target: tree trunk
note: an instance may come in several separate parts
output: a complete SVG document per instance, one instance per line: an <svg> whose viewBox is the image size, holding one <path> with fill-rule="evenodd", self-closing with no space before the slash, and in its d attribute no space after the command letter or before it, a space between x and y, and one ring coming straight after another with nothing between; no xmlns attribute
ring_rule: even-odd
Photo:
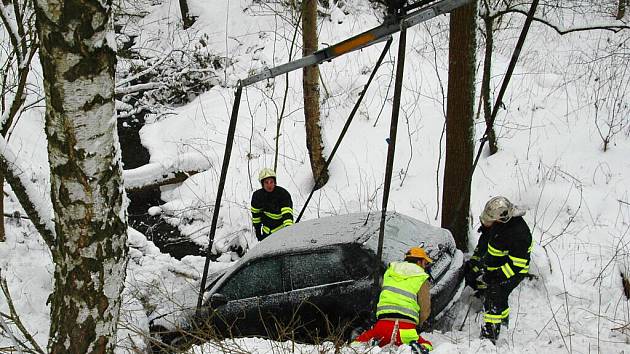
<svg viewBox="0 0 630 354"><path fill-rule="evenodd" d="M0 222L0 242L4 242L6 239L5 233L4 214L4 175L1 171L0 174L0 215L2 215L2 222Z"/></svg>
<svg viewBox="0 0 630 354"><path fill-rule="evenodd" d="M194 18L190 16L189 8L188 7L187 0L179 0L180 10L182 18L183 24L183 28L186 29L190 28L193 24L194 24L195 20Z"/></svg>
<svg viewBox="0 0 630 354"><path fill-rule="evenodd" d="M625 16L627 7L630 2L630 1L626 0L618 0L618 6L616 18L618 20L620 20Z"/></svg>
<svg viewBox="0 0 630 354"><path fill-rule="evenodd" d="M482 79L481 91L487 135L489 145L490 155L495 154L498 150L498 146L494 129L493 124L491 121L492 111L492 102L490 92L490 87L491 71L493 48L493 18L487 15L484 20L486 35L486 42L484 54L484 61Z"/></svg>
<svg viewBox="0 0 630 354"><path fill-rule="evenodd" d="M469 212L472 164L474 144L473 139L474 93L476 33L476 23L477 4L474 2L451 12L450 19L449 67L446 130L446 153L444 173L444 189L442 199L443 208L441 221L442 227L449 229L455 238L457 247L461 250L466 251L468 247Z"/></svg>
<svg viewBox="0 0 630 354"><path fill-rule="evenodd" d="M124 193L114 107L114 78L116 55L108 39L113 38L111 20L112 0L35 0L37 27L41 43L40 56L43 72L46 101L45 130L47 135L51 182L51 198L54 212L56 237L50 251L55 264L53 292L50 297L51 309L51 325L48 347L49 353L113 353L116 342L116 333L120 307L120 298L124 285L128 250L126 211L122 208Z"/></svg>
<svg viewBox="0 0 630 354"><path fill-rule="evenodd" d="M320 120L319 93L319 74L317 65L303 68L303 81L304 107L306 134L306 143L309 155L313 176L316 183L315 188L318 189L327 183L329 177L328 170L324 169L325 161L323 154ZM303 4L304 8L302 24L303 28L303 56L309 55L316 51L318 47L317 26L317 0L305 0Z"/></svg>

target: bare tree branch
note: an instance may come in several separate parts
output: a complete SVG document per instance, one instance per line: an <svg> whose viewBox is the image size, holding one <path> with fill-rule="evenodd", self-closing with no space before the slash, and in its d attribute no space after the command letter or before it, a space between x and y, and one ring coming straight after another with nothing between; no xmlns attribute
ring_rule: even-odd
<svg viewBox="0 0 630 354"><path fill-rule="evenodd" d="M118 88L137 79L146 74L152 71L169 58L173 51L169 52L165 56L150 67L134 75L121 80L116 83L116 87Z"/></svg>
<svg viewBox="0 0 630 354"><path fill-rule="evenodd" d="M0 0L0 17L7 31L11 44L15 48L17 55L18 62L21 64L24 59L24 53L21 53L20 47L21 38L19 34L18 28L17 24L12 21L6 8L4 4Z"/></svg>
<svg viewBox="0 0 630 354"><path fill-rule="evenodd" d="M574 32L578 32L594 30L604 30L611 31L616 33L621 31L630 29L630 26L621 24L617 25L597 25L580 27L568 28L563 28L559 25L551 23L550 21L539 17L534 16L532 20L541 23L555 30L558 34L563 35ZM513 8L494 12L489 16L492 18L496 18L511 13L516 13L521 14L527 16L527 11Z"/></svg>
<svg viewBox="0 0 630 354"><path fill-rule="evenodd" d="M7 304L9 308L10 314L9 318L10 318L26 339L32 346L34 350L38 353L44 354L45 353L25 327L21 321L15 309L9 290L6 280L3 278L0 272L0 287L7 301ZM0 318L5 314L0 314ZM24 346L24 343L19 342ZM12 333L10 332L11 336L13 337ZM19 345L18 350L19 352Z"/></svg>
<svg viewBox="0 0 630 354"><path fill-rule="evenodd" d="M44 211L51 209L43 206L45 200L43 194L36 190L34 183L29 180L23 178L25 169L21 168L18 164L18 157L7 144L4 138L0 136L0 170L16 195L21 205L48 246L54 248L55 230L51 217L45 217L49 214Z"/></svg>

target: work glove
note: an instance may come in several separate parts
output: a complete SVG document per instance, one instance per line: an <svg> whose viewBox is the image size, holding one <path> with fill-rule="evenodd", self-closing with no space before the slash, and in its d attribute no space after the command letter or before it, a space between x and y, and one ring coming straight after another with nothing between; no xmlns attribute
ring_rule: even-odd
<svg viewBox="0 0 630 354"><path fill-rule="evenodd" d="M465 263L464 270L465 285L477 290L477 281L482 274L482 268L479 261L471 259Z"/></svg>
<svg viewBox="0 0 630 354"><path fill-rule="evenodd" d="M497 271L485 271L482 277L482 281L486 284L489 285L493 285L497 284L501 281L501 277Z"/></svg>
<svg viewBox="0 0 630 354"><path fill-rule="evenodd" d="M476 279L475 287L471 287L476 291L472 295L480 299L485 297L486 291L488 288L488 286L483 280L481 275L480 277Z"/></svg>
<svg viewBox="0 0 630 354"><path fill-rule="evenodd" d="M474 290L481 291L483 291L487 289L488 288L488 284L483 280L483 276L481 274L476 280Z"/></svg>

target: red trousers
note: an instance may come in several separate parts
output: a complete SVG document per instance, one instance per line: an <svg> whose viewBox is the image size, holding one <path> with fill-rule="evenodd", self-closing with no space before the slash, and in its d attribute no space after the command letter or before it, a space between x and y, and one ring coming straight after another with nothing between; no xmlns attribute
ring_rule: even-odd
<svg viewBox="0 0 630 354"><path fill-rule="evenodd" d="M379 341L379 346L382 347L390 343L396 320L378 320L372 328L364 332L354 340L358 342L368 342L374 339L375 340ZM411 340L416 340L419 344L429 348L433 348L431 342L425 339L417 333L415 329L416 325L412 323L398 321L399 330L395 337L395 345L408 344ZM401 331L405 333L402 340L401 338Z"/></svg>

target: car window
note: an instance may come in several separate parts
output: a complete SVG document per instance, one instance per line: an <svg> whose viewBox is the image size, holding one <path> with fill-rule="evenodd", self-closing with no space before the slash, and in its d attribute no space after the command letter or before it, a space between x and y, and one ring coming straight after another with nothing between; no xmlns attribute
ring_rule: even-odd
<svg viewBox="0 0 630 354"><path fill-rule="evenodd" d="M385 271L382 266L378 266L380 263L374 253L366 250L355 244L354 244L344 248L344 260L343 262L345 267L353 279L361 279L371 277L375 268L378 268L376 272L380 275Z"/></svg>
<svg viewBox="0 0 630 354"><path fill-rule="evenodd" d="M289 255L285 257L285 267L290 285L293 290L325 284L337 282L351 279L343 263L343 259L341 250L337 248L318 252Z"/></svg>
<svg viewBox="0 0 630 354"><path fill-rule="evenodd" d="M235 300L284 292L282 281L281 272L281 260L277 257L273 258L261 259L252 262L239 269L222 285L218 292L226 296L228 300Z"/></svg>

